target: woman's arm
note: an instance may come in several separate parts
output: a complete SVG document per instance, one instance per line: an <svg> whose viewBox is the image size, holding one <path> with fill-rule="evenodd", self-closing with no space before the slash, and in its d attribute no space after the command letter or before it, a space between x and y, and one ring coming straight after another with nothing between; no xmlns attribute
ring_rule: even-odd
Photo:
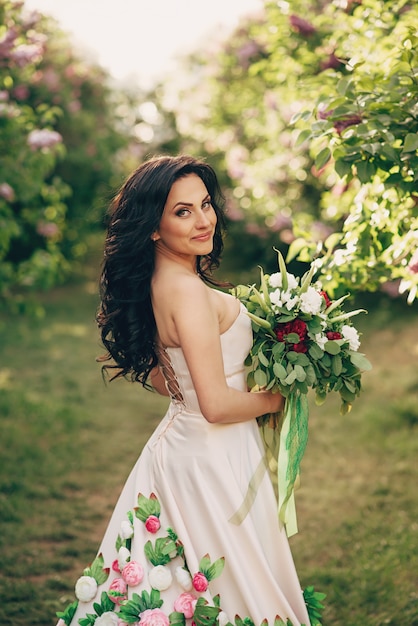
<svg viewBox="0 0 418 626"><path fill-rule="evenodd" d="M264 391L253 393L240 391L228 386L225 377L220 338L218 318L208 287L194 277L182 276L176 285L176 298L170 302L171 313L179 340L189 369L202 413L210 423L230 423L250 420L263 414L279 412L283 404L283 396Z"/></svg>

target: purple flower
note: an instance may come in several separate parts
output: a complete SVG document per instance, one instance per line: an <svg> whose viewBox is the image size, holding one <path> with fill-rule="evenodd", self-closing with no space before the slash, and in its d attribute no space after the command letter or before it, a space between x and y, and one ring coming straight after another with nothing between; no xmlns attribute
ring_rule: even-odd
<svg viewBox="0 0 418 626"><path fill-rule="evenodd" d="M417 274L418 272L418 248L413 254L409 262L408 267L408 269L412 272L410 273Z"/></svg>
<svg viewBox="0 0 418 626"><path fill-rule="evenodd" d="M37 62L41 59L43 50L43 46L38 44L34 44L30 45L26 44L22 44L16 48L10 53L10 57L15 63L18 67L22 68L31 63Z"/></svg>
<svg viewBox="0 0 418 626"><path fill-rule="evenodd" d="M289 17L289 22L291 26L295 31L304 36L307 37L311 36L316 33L316 29L311 23L304 19L294 14Z"/></svg>
<svg viewBox="0 0 418 626"><path fill-rule="evenodd" d="M45 129L35 129L29 133L28 137L27 142L31 149L34 150L44 148L49 148L61 142L62 142L62 136L58 132Z"/></svg>
<svg viewBox="0 0 418 626"><path fill-rule="evenodd" d="M0 57L8 57L10 52L14 45L15 40L17 37L17 31L15 27L11 27L0 39Z"/></svg>
<svg viewBox="0 0 418 626"><path fill-rule="evenodd" d="M8 183L4 182L4 183L0 184L0 196L9 202L13 201L15 197L15 193L14 190Z"/></svg>

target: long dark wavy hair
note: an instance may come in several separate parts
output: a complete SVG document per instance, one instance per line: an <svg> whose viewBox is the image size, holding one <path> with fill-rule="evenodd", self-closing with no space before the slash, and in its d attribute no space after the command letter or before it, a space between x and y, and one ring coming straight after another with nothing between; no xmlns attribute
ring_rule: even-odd
<svg viewBox="0 0 418 626"><path fill-rule="evenodd" d="M224 200L214 169L204 161L190 156L161 156L150 159L139 166L125 182L110 205L108 216L108 229L104 250L104 258L100 281L100 292L101 302L97 316L102 341L108 353L97 360L114 362L103 366L103 371L114 370L110 380L123 376L129 376L131 380L140 382L144 387L148 387L147 380L150 372L158 363L156 351L156 325L151 302L151 281L155 264L155 250L151 235L158 229L168 195L174 182L190 174L195 174L203 181L209 193L217 218L211 254L197 258L197 271L203 280L215 286L223 286L212 277L212 271L218 267L223 247L223 233L225 225L223 209Z"/></svg>

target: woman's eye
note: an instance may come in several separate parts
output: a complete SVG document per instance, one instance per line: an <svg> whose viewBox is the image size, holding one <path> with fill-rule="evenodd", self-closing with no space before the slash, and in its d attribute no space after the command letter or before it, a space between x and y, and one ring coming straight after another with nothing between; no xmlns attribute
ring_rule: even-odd
<svg viewBox="0 0 418 626"><path fill-rule="evenodd" d="M191 212L188 209L184 208L180 209L176 212L176 216L183 217L189 214Z"/></svg>
<svg viewBox="0 0 418 626"><path fill-rule="evenodd" d="M208 200L203 203L202 208L210 208L211 206L211 200Z"/></svg>

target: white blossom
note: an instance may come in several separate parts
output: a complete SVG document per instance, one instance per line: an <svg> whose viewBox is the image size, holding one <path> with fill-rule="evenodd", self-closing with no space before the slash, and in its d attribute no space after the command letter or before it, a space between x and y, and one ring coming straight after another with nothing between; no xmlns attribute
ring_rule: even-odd
<svg viewBox="0 0 418 626"><path fill-rule="evenodd" d="M134 533L133 527L132 526L130 522L126 520L125 520L121 522L120 535L122 539L128 539L132 537Z"/></svg>
<svg viewBox="0 0 418 626"><path fill-rule="evenodd" d="M349 342L349 348L353 351L357 351L360 346L360 343L358 331L352 326L347 325L343 325L341 332L343 338Z"/></svg>
<svg viewBox="0 0 418 626"><path fill-rule="evenodd" d="M315 341L318 346L323 350L324 350L325 343L329 340L328 339L325 334L319 333L315 335Z"/></svg>
<svg viewBox="0 0 418 626"><path fill-rule="evenodd" d="M96 595L98 586L96 581L93 577L89 576L81 576L77 581L75 587L75 594L78 599L82 602L88 602L92 600Z"/></svg>
<svg viewBox="0 0 418 626"><path fill-rule="evenodd" d="M169 568L163 565L157 565L150 570L148 577L149 582L152 587L157 590L162 591L166 590L170 586L172 582L172 576L171 572Z"/></svg>
<svg viewBox="0 0 418 626"><path fill-rule="evenodd" d="M302 294L300 298L300 308L303 313L315 315L319 313L322 303L323 299L321 295L316 290L316 289L310 286L307 291Z"/></svg>
<svg viewBox="0 0 418 626"><path fill-rule="evenodd" d="M118 618L117 614L111 611L106 611L108 612L105 612L100 616L96 618L95 623L94 621L95 626L118 626L119 622L119 618Z"/></svg>
<svg viewBox="0 0 418 626"><path fill-rule="evenodd" d="M276 290L270 293L270 299L271 303L277 307L281 307L282 306L281 293L280 289L276 289Z"/></svg>
<svg viewBox="0 0 418 626"><path fill-rule="evenodd" d="M282 287L282 276L280 272L271 274L268 280L271 287L275 288ZM288 289L290 290L298 288L298 281L296 277L291 273L287 273Z"/></svg>
<svg viewBox="0 0 418 626"><path fill-rule="evenodd" d="M190 591L192 588L192 579L190 573L182 567L178 566L175 571L175 576L178 583L185 591Z"/></svg>

